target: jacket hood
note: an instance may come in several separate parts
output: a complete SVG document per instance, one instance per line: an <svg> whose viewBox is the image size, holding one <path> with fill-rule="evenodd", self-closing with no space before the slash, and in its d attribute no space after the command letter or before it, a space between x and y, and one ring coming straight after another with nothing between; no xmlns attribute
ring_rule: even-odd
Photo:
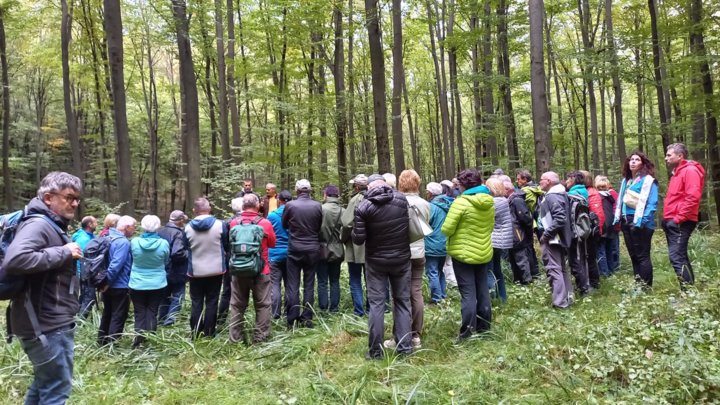
<svg viewBox="0 0 720 405"><path fill-rule="evenodd" d="M567 192L565 187L561 184L557 184L557 185L551 187L547 192L547 194L566 194Z"/></svg>
<svg viewBox="0 0 720 405"><path fill-rule="evenodd" d="M440 195L432 199L431 204L432 204L438 207L446 212L448 212L452 202L451 198L444 195Z"/></svg>
<svg viewBox="0 0 720 405"><path fill-rule="evenodd" d="M46 216L51 219L59 226L66 231L69 224L69 221L58 215L49 209L49 208L40 198L36 197L30 201L26 207L27 211L27 214L41 214Z"/></svg>
<svg viewBox="0 0 720 405"><path fill-rule="evenodd" d="M479 193L468 195L463 192L463 197L467 199L473 207L479 210L487 210L494 207L494 199L489 193L481 192L477 192ZM484 185L480 187L485 187Z"/></svg>
<svg viewBox="0 0 720 405"><path fill-rule="evenodd" d="M587 188L583 185L579 185L577 184L572 186L568 192L568 194L577 194L581 196L586 200L588 200L589 194Z"/></svg>
<svg viewBox="0 0 720 405"><path fill-rule="evenodd" d="M383 205L393 200L393 189L387 185L383 185L372 189L368 191L366 195L366 199L370 200L374 204L379 205Z"/></svg>
<svg viewBox="0 0 720 405"><path fill-rule="evenodd" d="M678 165L673 171L674 175L678 175L681 171L686 170L692 167L695 167L703 178L705 175L705 170L703 166L699 162L691 160L682 160Z"/></svg>
<svg viewBox="0 0 720 405"><path fill-rule="evenodd" d="M511 195L511 197L519 197L523 199L525 199L526 195L525 191L521 189L515 189Z"/></svg>
<svg viewBox="0 0 720 405"><path fill-rule="evenodd" d="M140 247L145 251L153 251L157 249L161 244L164 240L156 233L144 233L141 237L137 238L138 242L137 242Z"/></svg>
<svg viewBox="0 0 720 405"><path fill-rule="evenodd" d="M466 190L461 194L466 195L474 195L480 193L484 193L490 195L491 195L491 193L488 187L484 185L480 185Z"/></svg>
<svg viewBox="0 0 720 405"><path fill-rule="evenodd" d="M206 231L210 229L214 224L216 220L215 216L209 215L201 215L189 222L189 224L194 230L199 231Z"/></svg>

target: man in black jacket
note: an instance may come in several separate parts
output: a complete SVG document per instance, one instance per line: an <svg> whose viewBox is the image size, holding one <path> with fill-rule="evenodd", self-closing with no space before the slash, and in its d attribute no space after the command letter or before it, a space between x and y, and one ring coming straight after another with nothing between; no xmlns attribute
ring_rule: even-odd
<svg viewBox="0 0 720 405"><path fill-rule="evenodd" d="M37 215L29 217L21 223L13 241L7 249L3 265L8 274L25 276L25 287L21 294L12 300L9 323L12 327L12 333L18 337L23 348L33 365L34 379L27 392L25 403L36 404L62 404L68 399L72 386L75 320L79 307L78 295L79 289L75 260L83 256L78 243L71 243L66 233L69 222L74 218L82 190L82 184L79 178L65 172L51 172L41 182L35 198L27 205L27 215Z"/></svg>
<svg viewBox="0 0 720 405"><path fill-rule="evenodd" d="M168 241L170 248L170 259L166 265L167 285L164 299L161 303L158 313L159 319L163 326L170 326L174 324L178 312L180 311L185 294L185 290L187 279L190 247L184 231L184 228L188 218L182 210L175 210L170 215L168 223L158 231L159 236Z"/></svg>
<svg viewBox="0 0 720 405"><path fill-rule="evenodd" d="M394 190L382 180L377 180L369 184L365 199L356 207L354 226L352 232L353 242L358 245L365 244L365 257L367 292L369 304L369 346L368 359L377 359L382 357L385 302L388 280L391 286L393 301L394 336L397 352L406 354L412 351L411 340L412 336L411 327L410 296L411 272L410 260L408 203L404 195Z"/></svg>
<svg viewBox="0 0 720 405"><path fill-rule="evenodd" d="M545 172L540 179L540 186L546 193L544 198L539 207L539 215L542 234L540 241L543 262L550 284L552 292L552 304L557 308L567 308L572 302L571 294L572 286L568 272L565 266L565 259L566 251L572 244L572 232L570 220L570 202L564 186L560 184L559 176L553 172Z"/></svg>
<svg viewBox="0 0 720 405"><path fill-rule="evenodd" d="M320 234L322 222L322 205L310 197L311 186L308 180L302 179L296 182L297 199L287 203L282 219L283 228L288 229L289 239L287 263L287 280L285 295L288 328L292 329L297 324L307 327L312 327L314 296L315 273L317 264L320 259ZM301 272L303 280L303 309L301 314L299 297L300 279Z"/></svg>
<svg viewBox="0 0 720 405"><path fill-rule="evenodd" d="M504 186L509 203L513 224L513 248L510 249L509 256L509 260L512 269L514 282L518 284L525 285L529 284L532 280L532 262L531 255L535 254L533 246L533 217L529 210L525 201L525 192L519 189L515 189L513 184L509 181L505 181Z"/></svg>

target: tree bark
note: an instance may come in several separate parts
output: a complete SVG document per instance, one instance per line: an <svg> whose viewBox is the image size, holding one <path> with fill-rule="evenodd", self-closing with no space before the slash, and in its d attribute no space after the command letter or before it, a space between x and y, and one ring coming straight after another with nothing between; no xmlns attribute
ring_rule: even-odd
<svg viewBox="0 0 720 405"><path fill-rule="evenodd" d="M662 73L661 60L662 56L660 47L657 20L657 6L655 0L648 0L648 4L650 13L652 45L654 76L657 95L659 117L661 125L661 133L663 146L663 150L666 150L672 138L670 130L669 104L670 100L665 97L666 91Z"/></svg>
<svg viewBox="0 0 720 405"><path fill-rule="evenodd" d="M553 148L551 135L549 129L549 114L545 84L545 73L543 51L543 44L544 0L529 0L530 32L531 86L531 105L535 148L536 172L538 176L550 169Z"/></svg>
<svg viewBox="0 0 720 405"><path fill-rule="evenodd" d="M342 11L339 3L335 3L333 11L333 16L335 40L334 65L334 83L336 107L336 148L337 156L339 185L343 195L347 188L347 158L346 153L347 121L347 111L345 105L345 84L343 28L342 29L343 21Z"/></svg>
<svg viewBox="0 0 720 405"><path fill-rule="evenodd" d="M500 0L497 7L498 27L497 38L498 36L498 74L504 76L499 88L503 101L503 119L507 134L508 162L508 167L511 171L519 167L520 161L516 127L514 116L511 93L510 62L508 46L508 35L507 16L508 6L505 0ZM550 51L548 57L551 58Z"/></svg>
<svg viewBox="0 0 720 405"><path fill-rule="evenodd" d="M492 63L493 59L492 52L492 48L491 13L490 0L484 0L484 16L483 23L484 29L482 53L484 82L483 89L483 114L482 118L483 128L483 133L487 140L487 152L490 156L493 166L498 166L499 162L498 155L498 145L497 138L495 134L495 128L493 87L493 83L491 79L492 73Z"/></svg>
<svg viewBox="0 0 720 405"><path fill-rule="evenodd" d="M131 160L130 143L126 111L126 104L123 57L123 39L120 0L104 0L104 25L107 38L108 59L110 70L110 78L112 89L113 103L114 129L117 146L118 190L133 190L133 184ZM130 193L119 192L121 202L126 204L120 209L123 213L134 214L134 201Z"/></svg>
<svg viewBox="0 0 720 405"><path fill-rule="evenodd" d="M392 132L394 161L395 173L399 173L405 170L404 145L403 136L402 113L402 94L404 77L403 54L402 23L402 15L401 0L392 0L393 43L392 53L393 57L393 78L392 101L391 113L392 117Z"/></svg>
<svg viewBox="0 0 720 405"><path fill-rule="evenodd" d="M353 9L353 0L348 0L348 76L348 119L347 123L348 127L348 146L350 157L350 171L351 175L355 175L357 166L355 133L354 129L355 117L355 85L353 64L354 52L354 40Z"/></svg>
<svg viewBox="0 0 720 405"><path fill-rule="evenodd" d="M378 165L379 172L389 172L391 169L387 122L385 76L384 56L382 46L382 41L379 22L378 4L378 0L365 0L366 25L368 36L371 66L371 76L373 92L373 100L374 122L377 149Z"/></svg>
<svg viewBox="0 0 720 405"><path fill-rule="evenodd" d="M443 168L442 172L445 178L452 178L454 174L454 166L451 156L452 152L449 142L450 135L449 126L449 115L446 89L443 85L444 67L442 70L438 57L438 53L436 49L436 43L435 30L433 26L432 9L430 2L427 2L427 10L429 33L431 44L431 54L433 59L435 74L436 90L439 104L440 112L442 136Z"/></svg>
<svg viewBox="0 0 720 405"><path fill-rule="evenodd" d="M618 155L620 162L624 162L627 153L626 151L624 129L622 105L622 87L619 76L618 57L614 38L612 10L612 0L605 0L605 12L606 34L607 44L610 57L612 83L614 92L613 111L615 118L615 127L617 138Z"/></svg>
<svg viewBox="0 0 720 405"><path fill-rule="evenodd" d="M589 103L590 122L592 146L592 167L591 171L595 174L599 173L600 166L599 151L598 123L597 116L597 104L595 90L595 82L593 78L593 74L595 61L594 54L594 34L591 33L593 30L590 13L589 0L578 0L577 5L580 18L581 34L583 44L584 56L584 63L582 63L585 83L586 84Z"/></svg>
<svg viewBox="0 0 720 405"><path fill-rule="evenodd" d="M480 63L479 39L473 42L471 50L472 84L474 119L474 125L475 167L481 167L483 158L485 153L485 140L482 131L482 102L480 90L480 71L479 67ZM470 20L470 29L472 33L479 32L479 17L478 15L479 5L476 0L472 6L472 14ZM498 47L502 46L499 42Z"/></svg>
<svg viewBox="0 0 720 405"><path fill-rule="evenodd" d="M72 105L69 60L69 45L71 41L72 23L72 7L68 7L68 0L61 0L62 19L61 24L61 41L63 93L64 106L66 122L72 157L72 168L73 174L77 175L80 179L84 178L82 171L82 159L80 138L78 133L75 113Z"/></svg>
<svg viewBox="0 0 720 405"><path fill-rule="evenodd" d="M231 154L229 132L227 98L227 88L226 73L225 58L223 17L222 0L215 0L215 30L217 53L218 95L218 103L220 134L222 149L222 156L224 161L231 159Z"/></svg>
<svg viewBox="0 0 720 405"><path fill-rule="evenodd" d="M459 154L459 164L462 169L467 168L466 164L462 131L462 109L460 93L458 85L457 47L453 45L449 49L449 58L448 63L450 72L450 85L451 91L454 101L455 129L454 134L457 139L457 146ZM447 26L447 32L448 36L452 37L454 32L456 9L455 0L450 0L449 20Z"/></svg>
<svg viewBox="0 0 720 405"><path fill-rule="evenodd" d="M5 27L4 22L7 10L3 8L0 11L0 66L2 70L2 133L2 138L3 180L3 184L5 208L9 212L13 211L14 201L11 175L9 166L10 144L10 93L8 69L6 39Z"/></svg>
<svg viewBox="0 0 720 405"><path fill-rule="evenodd" d="M238 148L241 146L241 139L239 117L237 98L235 74L235 38L234 15L234 0L227 0L227 25L228 35L227 58L227 76L228 98L228 104L230 112L230 122L232 130L232 141L233 147ZM236 162L240 161L239 150L236 153Z"/></svg>

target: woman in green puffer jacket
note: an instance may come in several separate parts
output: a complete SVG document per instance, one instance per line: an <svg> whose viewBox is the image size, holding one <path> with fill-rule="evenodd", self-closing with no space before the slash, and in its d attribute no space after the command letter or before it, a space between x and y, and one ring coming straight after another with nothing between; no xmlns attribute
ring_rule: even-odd
<svg viewBox="0 0 720 405"><path fill-rule="evenodd" d="M462 321L458 340L466 339L476 332L482 332L490 329L491 315L491 306L487 279L488 263L492 260L493 252L491 237L495 220L494 200L486 186L482 185L483 179L476 169L465 169L457 177L460 187L461 194L452 204L442 227L442 232L448 237L447 250L452 259L459 290L461 294L461 313Z"/></svg>

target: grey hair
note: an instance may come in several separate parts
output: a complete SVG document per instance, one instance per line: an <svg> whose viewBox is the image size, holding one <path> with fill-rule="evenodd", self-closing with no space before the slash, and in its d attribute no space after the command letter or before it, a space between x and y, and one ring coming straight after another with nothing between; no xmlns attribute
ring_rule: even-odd
<svg viewBox="0 0 720 405"><path fill-rule="evenodd" d="M546 176L552 185L556 185L560 183L560 179L559 175L556 172L550 171L547 172L542 175Z"/></svg>
<svg viewBox="0 0 720 405"><path fill-rule="evenodd" d="M242 208L243 203L243 199L242 197L238 197L231 200L231 207L232 211L236 213L242 211L243 207Z"/></svg>
<svg viewBox="0 0 720 405"><path fill-rule="evenodd" d="M141 227L147 232L155 232L161 227L161 222L160 218L154 215L147 215L142 218L141 223Z"/></svg>
<svg viewBox="0 0 720 405"><path fill-rule="evenodd" d="M247 194L242 197L242 209L244 210L250 208L258 208L259 206L259 200L257 195L253 194Z"/></svg>
<svg viewBox="0 0 720 405"><path fill-rule="evenodd" d="M266 186L266 188L273 189L277 190L277 186L275 184L271 183L267 183Z"/></svg>
<svg viewBox="0 0 720 405"><path fill-rule="evenodd" d="M514 190L514 186L512 182L513 181L503 181L503 185L506 190Z"/></svg>
<svg viewBox="0 0 720 405"><path fill-rule="evenodd" d="M117 222L116 229L120 231L124 231L127 227L132 226L134 226L137 222L134 217L127 215L123 215L125 216L120 217Z"/></svg>
<svg viewBox="0 0 720 405"><path fill-rule="evenodd" d="M79 178L69 173L57 171L54 171L49 173L43 178L37 191L37 197L42 199L46 193L58 192L69 187L80 194L82 191L82 183Z"/></svg>
<svg viewBox="0 0 720 405"><path fill-rule="evenodd" d="M666 148L669 150L671 149L675 152L674 153L682 155L684 159L688 159L689 153L687 146L681 143L675 143L670 145Z"/></svg>

